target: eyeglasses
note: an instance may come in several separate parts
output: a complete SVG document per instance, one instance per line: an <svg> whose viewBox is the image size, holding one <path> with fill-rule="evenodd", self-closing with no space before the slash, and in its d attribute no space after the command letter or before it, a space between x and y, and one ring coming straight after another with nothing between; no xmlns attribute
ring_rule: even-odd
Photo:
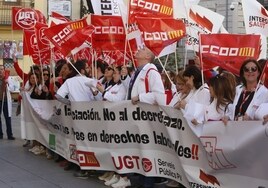
<svg viewBox="0 0 268 188"><path fill-rule="evenodd" d="M254 67L248 67L250 68L245 67L243 68L244 72L256 72L258 69L256 66Z"/></svg>
<svg viewBox="0 0 268 188"><path fill-rule="evenodd" d="M44 73L43 76L49 76L49 74Z"/></svg>

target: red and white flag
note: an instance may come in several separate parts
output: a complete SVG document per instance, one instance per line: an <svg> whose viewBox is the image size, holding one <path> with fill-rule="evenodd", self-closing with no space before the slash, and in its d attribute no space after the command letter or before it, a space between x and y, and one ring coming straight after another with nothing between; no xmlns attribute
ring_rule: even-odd
<svg viewBox="0 0 268 188"><path fill-rule="evenodd" d="M92 25L94 25L95 29L94 33L92 36L92 46L95 50L100 51L112 51L117 50L124 51L125 49L125 45L126 37L125 30L122 19L120 16L111 16L95 15L91 15L91 21Z"/></svg>
<svg viewBox="0 0 268 188"><path fill-rule="evenodd" d="M28 55L33 58L32 59L35 64L41 64L39 63L45 64L49 64L50 62L50 53L48 53L45 51L39 51L36 34L34 30L24 30L23 47L23 55Z"/></svg>
<svg viewBox="0 0 268 188"><path fill-rule="evenodd" d="M136 21L135 17L165 17L172 18L174 10L173 9L173 0L145 0L141 1L137 0L130 0L129 11L129 23L130 25L135 23Z"/></svg>
<svg viewBox="0 0 268 188"><path fill-rule="evenodd" d="M50 43L46 36L44 34L44 30L48 28L47 24L45 24L37 22L35 25L35 31L37 46L40 54L46 54L47 57L51 57L51 50ZM42 61L43 64L48 64L50 63L46 58L45 62Z"/></svg>
<svg viewBox="0 0 268 188"><path fill-rule="evenodd" d="M46 23L46 19L44 15L38 10L33 9L29 8L12 7L12 29L15 30L25 30L34 29L36 22Z"/></svg>
<svg viewBox="0 0 268 188"><path fill-rule="evenodd" d="M67 56L73 49L82 45L85 40L89 38L94 30L93 26L88 24L87 19L88 18L83 18L85 19L77 20L79 21L68 22L52 26L45 30L44 29L44 33L46 36L50 41L63 55L63 56Z"/></svg>
<svg viewBox="0 0 268 188"><path fill-rule="evenodd" d="M256 0L249 0L251 1L246 0L242 0L243 11L244 17L244 21L247 35L248 34L254 34L254 33L258 34L262 34L266 36L268 36L268 11Z"/></svg>
<svg viewBox="0 0 268 188"><path fill-rule="evenodd" d="M187 30L187 35L186 48L189 50L199 51L199 34L218 33L222 25L224 18L225 17L221 15L208 9L198 5L192 5L189 10L188 15L189 20L185 19L185 22Z"/></svg>
<svg viewBox="0 0 268 188"><path fill-rule="evenodd" d="M139 27L143 34L143 37L145 45L157 56L159 55L164 48L178 41L186 35L186 30L185 25L182 20L179 20L171 18L153 18L141 17L137 17L137 22Z"/></svg>
<svg viewBox="0 0 268 188"><path fill-rule="evenodd" d="M200 51L202 59L204 69L210 69L214 67L219 66L237 75L239 75L240 68L243 61L249 58L258 59L260 52L260 35L248 35L226 34L200 34Z"/></svg>

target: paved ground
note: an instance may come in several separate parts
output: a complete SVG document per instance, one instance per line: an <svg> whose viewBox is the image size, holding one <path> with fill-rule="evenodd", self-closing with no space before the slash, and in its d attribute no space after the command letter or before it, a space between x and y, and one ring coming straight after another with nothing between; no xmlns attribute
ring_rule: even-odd
<svg viewBox="0 0 268 188"><path fill-rule="evenodd" d="M77 187L82 188L101 188L108 187L103 185L100 181L93 177L89 179L85 180L79 179L73 176L74 171L64 171L62 167L57 163L52 160L47 160L45 156L36 156L27 150L30 148L23 148L22 145L25 141L20 139L20 117L16 117L13 112L12 123L13 129L13 133L16 138L16 141L10 141L6 139L6 135L4 135L4 139L0 141L0 188L67 188L73 188ZM6 130L4 120L3 122L3 130ZM13 111L15 110L16 104L13 104ZM2 121L4 119L2 116Z"/></svg>

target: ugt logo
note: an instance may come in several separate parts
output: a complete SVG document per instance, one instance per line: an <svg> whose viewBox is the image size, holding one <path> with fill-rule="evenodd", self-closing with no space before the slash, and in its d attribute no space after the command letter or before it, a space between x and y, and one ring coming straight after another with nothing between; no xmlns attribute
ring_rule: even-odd
<svg viewBox="0 0 268 188"><path fill-rule="evenodd" d="M16 12L15 19L18 25L22 28L26 30L32 29L35 25L37 19L38 21L38 16L36 12L34 10L27 8L24 8L20 9L17 13Z"/></svg>
<svg viewBox="0 0 268 188"><path fill-rule="evenodd" d="M113 157L112 158L114 164L116 168L116 169L120 170L124 168L131 169L138 169L138 170L142 168L145 172L150 172L152 169L152 162L147 158L142 158L142 159L138 156L118 156L117 158Z"/></svg>

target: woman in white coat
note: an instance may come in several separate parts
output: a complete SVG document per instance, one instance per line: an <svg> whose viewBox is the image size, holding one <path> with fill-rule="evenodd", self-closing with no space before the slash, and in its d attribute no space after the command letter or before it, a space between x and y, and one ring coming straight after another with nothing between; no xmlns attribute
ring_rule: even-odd
<svg viewBox="0 0 268 188"><path fill-rule="evenodd" d="M105 89L103 85L101 84L97 84L97 86L96 86L100 93L102 93L103 100L105 100L115 102L124 100L126 97L126 89L122 83L120 79L121 77L121 66L114 68L113 76L113 80L114 84L109 86Z"/></svg>
<svg viewBox="0 0 268 188"><path fill-rule="evenodd" d="M236 87L236 95L234 100L234 104L235 110L233 111L232 118L237 121L238 120L250 120L254 119L255 113L256 111L262 103L264 103L268 101L268 91L266 87L259 82L261 74L261 68L257 61L253 59L249 59L245 61L244 61L240 69L240 77L242 81L242 84Z"/></svg>
<svg viewBox="0 0 268 188"><path fill-rule="evenodd" d="M201 72L199 68L195 66L188 66L185 70L183 74L183 76L186 82L186 84L191 90L187 97L188 98L188 102L184 99L179 103L179 107L184 110L184 114L185 118L192 121L192 120L196 120L195 124L196 123L198 124L203 122L203 116L205 108L206 105L207 107L210 103L210 96L209 89L207 84L202 84L202 79Z"/></svg>

